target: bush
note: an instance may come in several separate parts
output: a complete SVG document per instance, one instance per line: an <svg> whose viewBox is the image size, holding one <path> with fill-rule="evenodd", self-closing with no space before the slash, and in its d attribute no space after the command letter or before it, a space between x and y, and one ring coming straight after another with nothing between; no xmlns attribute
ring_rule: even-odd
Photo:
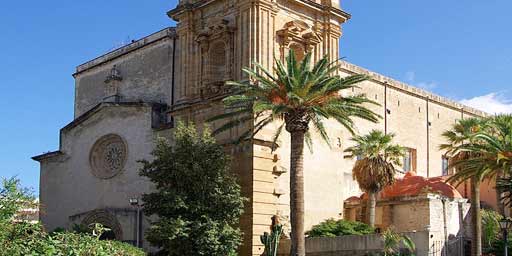
<svg viewBox="0 0 512 256"><path fill-rule="evenodd" d="M54 255L79 256L101 256L105 255L120 256L141 256L146 254L143 251L128 244L116 241L105 241L99 240L99 235L95 236L88 234L80 234L72 232L55 232L51 234L45 233L40 224L34 224L25 222L13 223L7 223L3 222L0 226L0 254L2 256L41 255L53 256Z"/></svg>
<svg viewBox="0 0 512 256"><path fill-rule="evenodd" d="M504 254L504 246L505 244L503 240L501 239L498 239L494 240L491 247L489 248L484 249L484 253L490 255L499 256L503 256ZM512 241L509 237L508 244L508 251L511 252L512 250Z"/></svg>
<svg viewBox="0 0 512 256"><path fill-rule="evenodd" d="M488 248L492 248L494 243L501 233L499 225L499 221L503 218L498 212L491 210L481 210L482 220L482 239L484 249Z"/></svg>
<svg viewBox="0 0 512 256"><path fill-rule="evenodd" d="M364 223L352 221L342 220L329 219L319 224L314 226L310 231L306 232L307 237L333 237L349 235L361 235L372 234L376 231L368 225Z"/></svg>

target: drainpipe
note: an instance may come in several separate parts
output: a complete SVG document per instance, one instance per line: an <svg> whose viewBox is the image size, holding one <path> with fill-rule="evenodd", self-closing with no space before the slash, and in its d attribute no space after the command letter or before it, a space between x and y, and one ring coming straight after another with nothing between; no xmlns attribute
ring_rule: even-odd
<svg viewBox="0 0 512 256"><path fill-rule="evenodd" d="M173 42L172 61L172 71L171 90L171 110L174 106L175 100L175 79L176 81L175 74L175 63L176 55L175 57L176 49L176 35L174 35ZM170 121L173 126L174 126L174 118L171 114L171 119Z"/></svg>
<svg viewBox="0 0 512 256"><path fill-rule="evenodd" d="M429 98L427 95L426 100L426 115L427 125L426 123L427 129L427 149L426 153L427 163L427 177L430 177L430 128L431 124L429 118Z"/></svg>
<svg viewBox="0 0 512 256"><path fill-rule="evenodd" d="M388 132L387 117L388 113L387 102L387 89L388 85L387 81L385 82L384 83L384 129L386 136Z"/></svg>
<svg viewBox="0 0 512 256"><path fill-rule="evenodd" d="M448 247L447 249L448 241L448 231L447 224L446 207L446 198L443 197L441 200L442 201L443 209L443 217L444 235L444 247L445 255L448 255Z"/></svg>
<svg viewBox="0 0 512 256"><path fill-rule="evenodd" d="M465 181L464 184L464 197L467 198L468 198L468 181ZM461 110L461 120L464 120L465 116L464 115L464 107L462 107Z"/></svg>

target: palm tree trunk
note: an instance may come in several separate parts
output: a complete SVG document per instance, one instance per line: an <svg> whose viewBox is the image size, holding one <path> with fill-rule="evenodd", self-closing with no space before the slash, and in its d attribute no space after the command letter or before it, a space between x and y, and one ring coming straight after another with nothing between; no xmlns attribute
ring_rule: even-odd
<svg viewBox="0 0 512 256"><path fill-rule="evenodd" d="M368 195L369 196L368 203L368 223L371 227L375 227L375 221L376 203L376 193L374 192L369 192Z"/></svg>
<svg viewBox="0 0 512 256"><path fill-rule="evenodd" d="M473 228L472 237L472 256L482 256L482 224L480 208L480 180L477 178L472 178L472 187L471 212Z"/></svg>
<svg viewBox="0 0 512 256"><path fill-rule="evenodd" d="M305 256L305 244L304 221L304 182L303 163L304 141L305 133L301 131L291 132L291 143L290 182L290 187L291 225L291 256Z"/></svg>

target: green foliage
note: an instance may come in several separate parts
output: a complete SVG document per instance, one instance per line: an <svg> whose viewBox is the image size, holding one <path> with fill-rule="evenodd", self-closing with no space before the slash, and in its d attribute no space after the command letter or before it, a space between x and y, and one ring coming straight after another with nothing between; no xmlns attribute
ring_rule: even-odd
<svg viewBox="0 0 512 256"><path fill-rule="evenodd" d="M51 256L55 255L78 256L141 256L146 254L143 251L128 244L116 241L100 241L99 236L95 236L87 234L79 234L71 232L55 232L50 235L44 232L40 224L35 224L24 222L16 222L6 223L0 223L0 252L0 256L19 256L32 255Z"/></svg>
<svg viewBox="0 0 512 256"><path fill-rule="evenodd" d="M377 130L371 130L368 134L364 135L359 135L355 136L351 139L355 144L354 146L347 148L344 152L349 154L344 157L349 158L354 158L358 156L365 158L383 158L385 161L390 162L396 165L400 165L402 157L405 155L405 150L401 145L393 144L393 140L396 134L390 133L385 134L384 132Z"/></svg>
<svg viewBox="0 0 512 256"><path fill-rule="evenodd" d="M208 131L198 134L194 126L186 126L179 123L175 133L175 142L173 146L164 140L159 140L153 154L153 161L140 161L143 165L141 175L149 178L156 186L155 192L143 195L144 210L147 215L156 215L160 218L155 222L147 233L147 238L152 244L161 248L161 255L227 255L234 254L241 243L241 231L237 228L240 217L243 211L243 204L245 200L241 195L241 187L237 184L235 176L230 172L231 161L226 155L222 146L218 145Z"/></svg>
<svg viewBox="0 0 512 256"><path fill-rule="evenodd" d="M13 178L3 180L0 190L0 256L52 256L56 255L77 256L140 256L145 255L144 252L128 244L115 241L99 241L99 234L105 230L99 226L95 228L95 235L66 232L62 229L47 235L40 223L34 223L14 221L15 214L24 208L32 206L33 198L28 190L21 188L18 180Z"/></svg>
<svg viewBox="0 0 512 256"><path fill-rule="evenodd" d="M356 144L348 148L343 152L349 153L344 158L353 158L357 156L363 157L357 161L353 168L353 177L358 183L361 189L370 193L375 193L394 183L397 171L394 165L400 165L401 158L405 155L405 149L401 146L393 143L394 134L385 134L381 131L376 130L372 130L369 134L353 136L352 141Z"/></svg>
<svg viewBox="0 0 512 256"><path fill-rule="evenodd" d="M272 229L271 233L265 232L262 236L261 234L260 239L261 243L265 246L264 256L277 256L279 243L282 235L283 233L283 226L281 225L275 225Z"/></svg>
<svg viewBox="0 0 512 256"><path fill-rule="evenodd" d="M416 250L415 245L411 238L406 235L401 234L396 232L391 228L389 228L382 234L382 238L384 243L384 248L383 252L385 256L398 256L403 255L401 250L402 243L407 251L405 255L409 255Z"/></svg>
<svg viewBox="0 0 512 256"><path fill-rule="evenodd" d="M504 249L505 243L503 239L497 239L492 242L492 246L489 248L485 248L484 251L487 255L502 256L504 256ZM508 241L507 248L508 246L508 251L509 253L512 252L512 239L509 238Z"/></svg>
<svg viewBox="0 0 512 256"><path fill-rule="evenodd" d="M309 237L333 237L349 235L361 235L372 234L376 231L365 223L352 221L342 220L329 219L325 221L312 227L312 229L305 234Z"/></svg>
<svg viewBox="0 0 512 256"><path fill-rule="evenodd" d="M482 232L483 248L491 248L495 242L498 238L501 232L499 224L499 220L500 220L504 217L495 211L491 210L481 210L482 220Z"/></svg>
<svg viewBox="0 0 512 256"><path fill-rule="evenodd" d="M448 149L448 155L453 158L451 165L457 169L457 173L450 178L450 182L459 182L472 178L476 178L480 180L487 179L491 179L504 174L510 174L512 169L512 115L499 115L487 118L472 118L459 121L451 130L444 133L443 135L450 143L441 146L441 149ZM506 193L507 186L501 187L499 183L497 189L504 189Z"/></svg>
<svg viewBox="0 0 512 256"><path fill-rule="evenodd" d="M257 121L253 128L247 131L241 136L241 140L251 138L263 128L273 122L278 124L274 138L274 144L286 125L286 130L298 122L302 122L314 129L328 145L330 141L323 122L330 118L336 121L354 135L354 119L357 118L377 122L380 116L368 108L367 104L379 105L362 94L358 95L341 96L343 91L347 92L357 87L357 84L368 79L366 75L354 75L343 78L337 74L339 67L338 60L330 62L328 56L325 56L316 63L312 63L312 54L308 52L302 61L297 61L294 51L290 50L285 64L276 58L273 72L254 62L254 69L245 68L243 70L251 79L240 82L230 81L226 83L234 93L223 100L226 112L211 119L208 121L227 120L223 125L216 129L214 133L219 133L248 122ZM311 150L312 139L309 130L305 129L305 141Z"/></svg>
<svg viewBox="0 0 512 256"><path fill-rule="evenodd" d="M5 221L10 221L14 218L16 214L20 209L27 208L34 206L34 198L31 192L27 189L21 188L19 179L13 178L8 179L2 178L0 190L0 222Z"/></svg>

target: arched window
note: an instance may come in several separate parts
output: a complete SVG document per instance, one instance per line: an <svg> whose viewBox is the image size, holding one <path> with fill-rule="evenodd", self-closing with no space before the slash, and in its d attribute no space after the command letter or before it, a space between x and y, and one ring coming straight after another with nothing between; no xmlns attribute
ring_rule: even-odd
<svg viewBox="0 0 512 256"><path fill-rule="evenodd" d="M210 81L214 83L218 82L222 82L225 80L227 68L226 61L226 47L225 43L221 41L218 41L213 43L210 47L209 57L210 69L209 67L210 73Z"/></svg>

